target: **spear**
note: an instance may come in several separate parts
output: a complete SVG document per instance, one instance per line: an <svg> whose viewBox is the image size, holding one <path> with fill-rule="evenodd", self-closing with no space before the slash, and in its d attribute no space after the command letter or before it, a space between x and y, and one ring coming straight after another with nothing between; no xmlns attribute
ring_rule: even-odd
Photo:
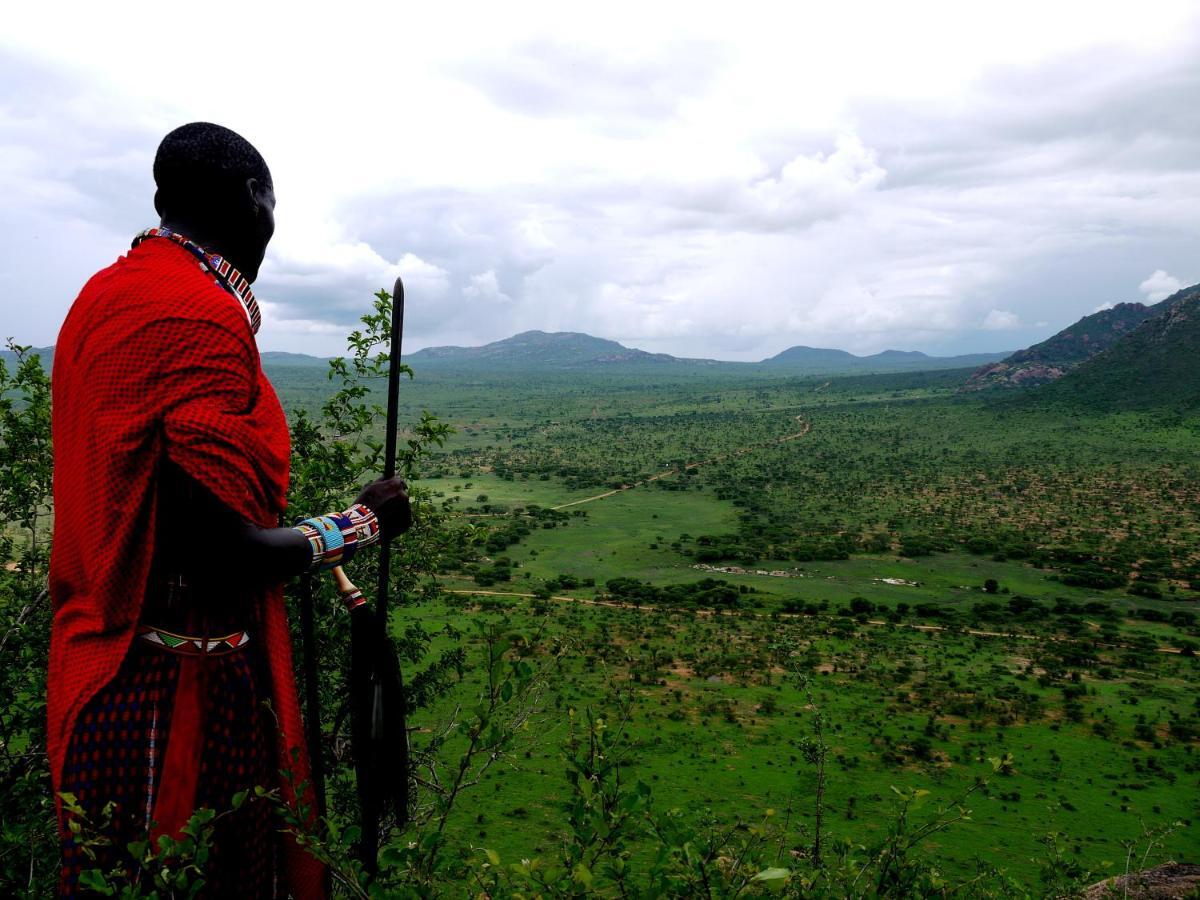
<svg viewBox="0 0 1200 900"><path fill-rule="evenodd" d="M390 571L389 535L381 535L376 601L373 611L368 603L357 607L351 617L351 660L350 677L351 731L361 815L360 859L368 873L376 873L381 814L390 807L401 830L407 823L409 803L409 753L403 680L399 662L387 635ZM399 384L404 302L403 282L398 277L393 290L388 379L388 397L383 478L392 478L396 473ZM359 593L339 566L333 570L339 592L345 597Z"/></svg>

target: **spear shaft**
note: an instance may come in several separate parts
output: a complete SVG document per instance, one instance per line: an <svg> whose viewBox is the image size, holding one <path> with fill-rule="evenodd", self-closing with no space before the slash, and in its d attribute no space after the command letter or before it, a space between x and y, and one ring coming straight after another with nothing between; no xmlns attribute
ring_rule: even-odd
<svg viewBox="0 0 1200 900"><path fill-rule="evenodd" d="M381 816L385 800L394 800L398 828L403 829L407 823L409 800L409 754L403 681L399 666L393 659L387 635L391 558L389 540L385 534L381 541L374 620L364 615L356 617L358 623L371 625L367 628L359 627L352 632L353 650L359 665L370 660L368 705L360 710L361 721L355 730L366 739L355 755L362 755L359 765L359 791L362 814L360 849L363 865L371 874L376 871ZM388 379L388 393L383 478L391 478L396 474L398 433L400 364L404 311L404 289L401 279L397 278L393 290ZM385 719L385 691L394 692L386 704L390 722Z"/></svg>
<svg viewBox="0 0 1200 900"><path fill-rule="evenodd" d="M318 816L324 817L326 810L326 790L321 735L321 713L315 630L313 576L307 573L301 576L299 585L303 655L303 667L306 719L306 737Z"/></svg>

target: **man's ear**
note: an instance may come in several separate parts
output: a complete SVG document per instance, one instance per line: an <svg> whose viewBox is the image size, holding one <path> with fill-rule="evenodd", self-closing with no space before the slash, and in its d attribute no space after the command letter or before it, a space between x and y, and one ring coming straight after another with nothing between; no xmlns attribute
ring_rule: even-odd
<svg viewBox="0 0 1200 900"><path fill-rule="evenodd" d="M163 215L163 203L161 195L161 189L156 189L154 196L153 202L156 213L161 218Z"/></svg>
<svg viewBox="0 0 1200 900"><path fill-rule="evenodd" d="M259 205L259 198L260 184L258 178L251 177L246 180L246 185L247 196L250 203L250 208L257 216Z"/></svg>

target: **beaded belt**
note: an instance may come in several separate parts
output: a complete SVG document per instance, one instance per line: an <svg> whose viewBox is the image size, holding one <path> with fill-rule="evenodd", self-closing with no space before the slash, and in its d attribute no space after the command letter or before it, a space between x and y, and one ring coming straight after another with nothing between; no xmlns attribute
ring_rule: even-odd
<svg viewBox="0 0 1200 900"><path fill-rule="evenodd" d="M225 636L217 637L192 636L182 635L152 626L141 625L136 636L144 642L169 651L183 655L208 656L221 655L241 649L249 642L249 634L245 632L236 632Z"/></svg>

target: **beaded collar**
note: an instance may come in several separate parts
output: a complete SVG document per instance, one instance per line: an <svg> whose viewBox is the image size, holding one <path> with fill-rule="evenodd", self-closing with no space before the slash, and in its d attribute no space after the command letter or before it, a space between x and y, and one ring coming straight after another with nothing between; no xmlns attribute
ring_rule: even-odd
<svg viewBox="0 0 1200 900"><path fill-rule="evenodd" d="M136 247L145 240L151 238L167 238L182 247L198 259L201 270L213 274L219 284L240 301L249 320L253 333L256 335L261 325L261 312L247 279L221 255L209 253L185 236L164 227L153 227L145 230L135 237L131 247Z"/></svg>

